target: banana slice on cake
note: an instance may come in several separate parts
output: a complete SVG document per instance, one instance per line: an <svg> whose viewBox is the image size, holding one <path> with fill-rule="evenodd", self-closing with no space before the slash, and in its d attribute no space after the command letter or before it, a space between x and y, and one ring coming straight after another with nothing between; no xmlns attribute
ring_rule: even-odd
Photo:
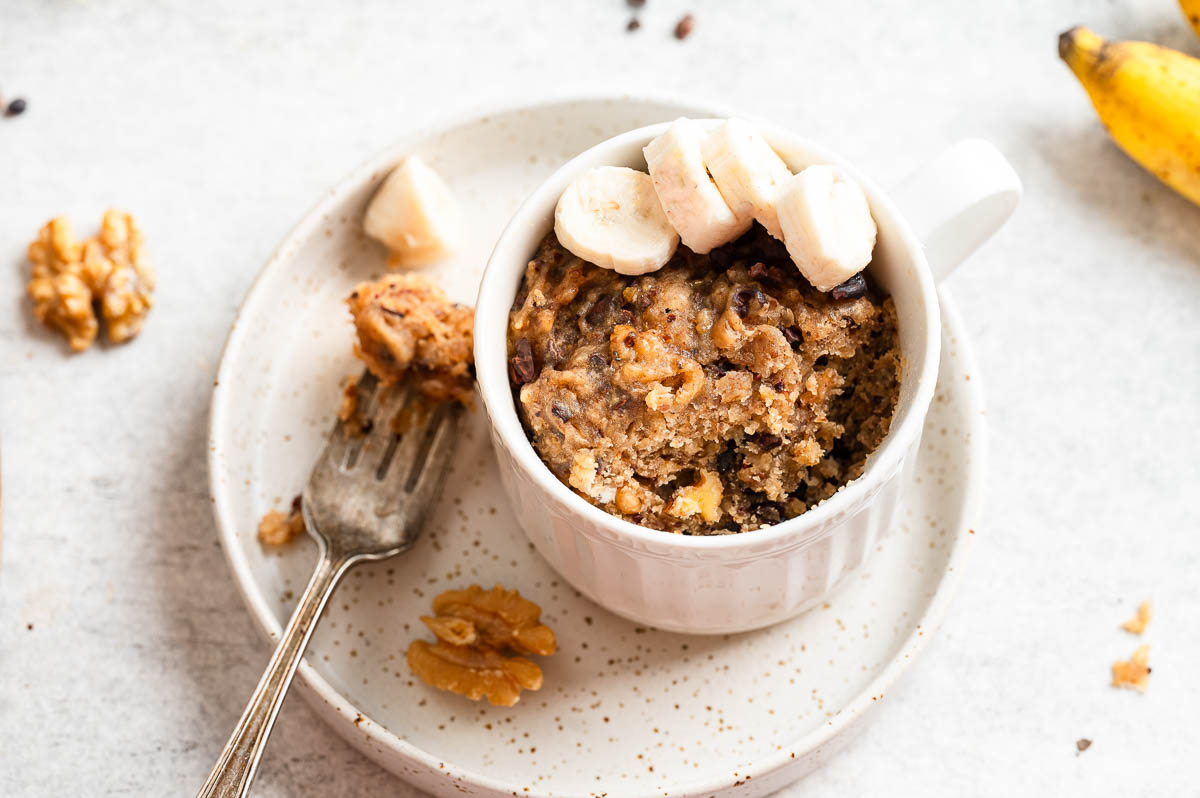
<svg viewBox="0 0 1200 798"><path fill-rule="evenodd" d="M416 155L407 158L389 174L372 199L364 216L363 227L366 233L386 245L392 252L391 264L405 267L427 265L451 254L459 241L464 227L461 214L447 186L440 176Z"/></svg>
<svg viewBox="0 0 1200 798"><path fill-rule="evenodd" d="M700 255L737 238L754 222L752 213L739 215L730 207L710 175L704 161L703 144L707 133L697 122L681 117L642 150L656 191L668 219L685 245Z"/></svg>
<svg viewBox="0 0 1200 798"><path fill-rule="evenodd" d="M827 292L865 268L871 259L877 231L866 197L860 186L834 167L815 164L789 179L782 187L776 199L778 216L786 248L802 274L820 291Z"/></svg>
<svg viewBox="0 0 1200 798"><path fill-rule="evenodd" d="M556 205L554 229L560 243L573 254L596 265L628 275L639 275L657 270L667 263L675 252L680 239L664 212L649 174L625 167L605 166L590 169L571 182Z"/></svg>
<svg viewBox="0 0 1200 798"><path fill-rule="evenodd" d="M750 217L762 224L773 238L782 239L776 206L776 197L780 186L789 180L792 174L782 159L750 124L740 119L731 118L709 133L703 143L704 162L724 200L739 218Z"/></svg>

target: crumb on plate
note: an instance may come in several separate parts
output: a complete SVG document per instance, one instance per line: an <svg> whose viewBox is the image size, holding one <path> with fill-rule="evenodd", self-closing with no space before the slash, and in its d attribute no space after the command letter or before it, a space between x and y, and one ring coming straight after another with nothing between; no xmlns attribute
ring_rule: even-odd
<svg viewBox="0 0 1200 798"><path fill-rule="evenodd" d="M301 497L297 495L287 513L273 510L265 514L258 525L258 537L261 542L268 545L282 545L288 543L304 532L305 528L303 517L300 506Z"/></svg>

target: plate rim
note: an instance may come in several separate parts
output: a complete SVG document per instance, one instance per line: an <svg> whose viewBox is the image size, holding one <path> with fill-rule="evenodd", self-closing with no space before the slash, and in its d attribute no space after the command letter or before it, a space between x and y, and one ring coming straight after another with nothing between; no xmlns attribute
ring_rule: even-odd
<svg viewBox="0 0 1200 798"><path fill-rule="evenodd" d="M243 601L255 623L273 646L283 632L237 543L238 519L232 517L219 462L226 450L220 439L228 410L223 404L233 355L245 335L244 313L265 282L266 275L279 269L295 248L323 219L328 206L359 187L364 179L416 143L439 133L504 114L591 102L625 103L666 106L725 116L740 115L727 105L674 93L596 91L564 93L533 102L501 101L459 109L409 131L358 164L319 198L282 240L250 284L235 313L221 351L209 406L207 438L208 489L219 541ZM959 583L981 513L987 451L986 408L982 380L957 306L944 284L937 289L944 334L955 337L955 357L970 376L962 397L968 411L968 468L960 523L938 585L913 629L881 672L824 724L795 739L787 748L771 752L739 772L756 779L781 769L838 737L881 701L889 689L902 677L939 628ZM325 719L332 729L365 754L369 753L350 733L365 734L366 740L455 781L499 793L511 793L513 785L438 758L406 740L362 712L303 657L296 672L306 699L318 698L343 721L340 726ZM683 784L671 792L677 795L708 794L729 787L722 776ZM546 790L529 787L522 795L551 796Z"/></svg>

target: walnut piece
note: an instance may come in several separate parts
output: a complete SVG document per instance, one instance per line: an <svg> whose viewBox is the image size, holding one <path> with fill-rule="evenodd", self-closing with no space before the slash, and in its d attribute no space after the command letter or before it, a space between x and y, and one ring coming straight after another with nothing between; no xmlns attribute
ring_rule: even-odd
<svg viewBox="0 0 1200 798"><path fill-rule="evenodd" d="M270 511L263 516L258 526L258 537L261 542L268 545L282 545L288 543L306 530L300 507L300 497L296 496L287 514L274 510Z"/></svg>
<svg viewBox="0 0 1200 798"><path fill-rule="evenodd" d="M462 695L474 701L486 697L491 704L497 706L512 706L518 703L522 689L539 690L543 682L542 670L534 663L522 657L507 657L492 649L475 646L455 646L440 639L432 644L423 640L412 641L407 652L407 660L411 670L427 684Z"/></svg>
<svg viewBox="0 0 1200 798"><path fill-rule="evenodd" d="M640 385L646 389L645 404L652 410L663 410L673 407L686 407L698 394L705 384L705 374L696 360L669 347L659 332L651 330L638 333L632 326L620 324L614 327L610 340L613 362L623 364L617 372L615 384L624 387Z"/></svg>
<svg viewBox="0 0 1200 798"><path fill-rule="evenodd" d="M720 520L722 512L721 505L723 490L720 478L713 471L703 470L697 483L677 490L667 510L671 514L681 518L688 518L699 513L706 522L713 523Z"/></svg>
<svg viewBox="0 0 1200 798"><path fill-rule="evenodd" d="M144 255L142 235L130 214L109 209L104 215L99 236L84 243L84 261L97 274L107 271L106 278L101 286L98 282L93 289L100 304L110 340L115 343L126 341L138 334L152 305L150 297L154 287L154 276Z"/></svg>
<svg viewBox="0 0 1200 798"><path fill-rule="evenodd" d="M484 646L495 648L509 647L518 653L548 656L556 652L556 641L552 629L540 623L541 608L524 598L515 590L508 590L498 585L487 591L475 584L464 590L453 590L442 593L433 600L433 610L437 615L458 618L469 622L475 627Z"/></svg>
<svg viewBox="0 0 1200 798"><path fill-rule="evenodd" d="M28 256L33 266L27 290L34 303L34 314L43 323L61 329L73 351L83 351L93 343L98 333L97 307L107 326L109 339L115 343L125 342L139 333L150 308L154 277L144 255L142 236L131 214L110 209L104 215L99 235L79 243L75 240L69 221L64 217L57 217L46 224L28 249Z"/></svg>
<svg viewBox="0 0 1200 798"><path fill-rule="evenodd" d="M451 301L431 279L420 274L388 275L377 282L360 284L347 300L357 333L354 352L384 384L394 384L410 377L425 396L436 401L453 399L468 405L472 397L473 371L473 309Z"/></svg>
<svg viewBox="0 0 1200 798"><path fill-rule="evenodd" d="M473 623L462 618L421 616L421 621L441 640L453 645L464 646L474 645L478 639L477 631Z"/></svg>
<svg viewBox="0 0 1200 798"><path fill-rule="evenodd" d="M1112 686L1138 690L1144 693L1148 686L1148 678L1152 670L1148 665L1150 645L1142 645L1136 649L1128 661L1115 661L1112 666Z"/></svg>
<svg viewBox="0 0 1200 798"><path fill-rule="evenodd" d="M1139 606L1135 617L1123 623L1122 628L1130 633L1138 635L1142 635L1145 631L1152 617L1152 605L1150 601L1143 601Z"/></svg>
<svg viewBox="0 0 1200 798"><path fill-rule="evenodd" d="M73 351L82 351L90 347L97 335L98 323L92 308L92 289L82 276L81 247L75 239L69 221L64 217L58 217L49 221L39 232L38 237L28 248L28 258L34 264L27 290L33 301L35 317L43 323L61 330L67 337L69 345Z"/></svg>
<svg viewBox="0 0 1200 798"><path fill-rule="evenodd" d="M411 670L427 684L477 700L485 695L493 705L511 706L518 702L522 689L537 690L542 686L542 672L536 664L522 656L506 656L501 652L506 650L519 654L553 654L557 647L553 631L540 623L541 609L515 591L496 586L487 592L475 584L466 589L448 591L434 598L433 607L436 617L422 616L422 620L438 639L433 643L418 639L409 646L407 657Z"/></svg>

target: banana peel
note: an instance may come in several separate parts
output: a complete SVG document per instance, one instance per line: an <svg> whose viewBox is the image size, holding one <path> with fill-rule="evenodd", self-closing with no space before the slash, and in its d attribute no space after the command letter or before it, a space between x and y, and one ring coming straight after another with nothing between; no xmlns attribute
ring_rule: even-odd
<svg viewBox="0 0 1200 798"><path fill-rule="evenodd" d="M1179 4L1187 20L1198 36L1200 36L1200 0L1179 0Z"/></svg>
<svg viewBox="0 0 1200 798"><path fill-rule="evenodd" d="M1075 27L1059 36L1059 54L1086 90L1102 123L1119 146L1134 160L1172 188L1196 204L1200 204L1200 59L1151 43L1132 41L1108 41L1086 27Z"/></svg>

